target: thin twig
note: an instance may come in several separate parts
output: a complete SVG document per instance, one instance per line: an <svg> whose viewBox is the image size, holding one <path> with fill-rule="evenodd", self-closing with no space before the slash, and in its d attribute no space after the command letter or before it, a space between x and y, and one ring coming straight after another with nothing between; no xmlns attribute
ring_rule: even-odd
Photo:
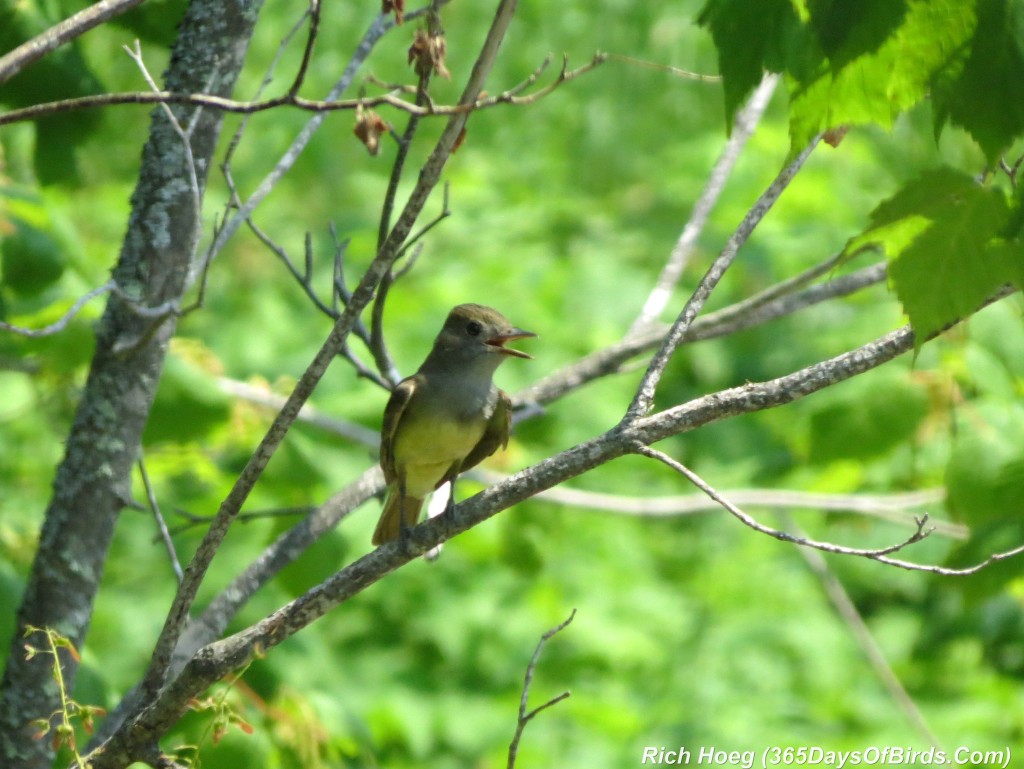
<svg viewBox="0 0 1024 769"><path fill-rule="evenodd" d="M564 71L557 79L538 91L522 96L506 91L494 96L479 96L470 101L449 105L430 104L420 106L393 93L347 99L312 100L288 93L276 97L246 102L206 93L190 94L166 91L111 93L79 97L42 103L0 114L0 125L29 121L71 111L113 106L167 104L202 107L230 113L248 115L286 107L322 114L383 106L389 106L404 112L422 117L454 117L503 105L522 106L532 104L547 96L559 87L590 72L606 60L604 54L598 53L587 63L574 69Z"/></svg>
<svg viewBox="0 0 1024 769"><path fill-rule="evenodd" d="M300 272L284 247L278 244L273 238L257 225L251 216L247 216L245 220L246 224L250 230L285 266L288 271L317 309L333 320L337 320L338 314L320 298L312 284L311 275L309 268L312 254L311 249L311 241L308 232L304 244L306 269L304 273ZM235 196L233 178L229 183L229 188ZM225 179L231 178L230 172L225 172Z"/></svg>
<svg viewBox="0 0 1024 769"><path fill-rule="evenodd" d="M972 566L961 568L953 568L917 563L890 557L892 553L897 552L928 537L935 529L925 527L928 522L927 513L916 520L916 531L905 540L885 548L875 549L865 549L851 548L804 538L763 525L745 513L716 492L694 473L680 463L661 452L645 445L635 445L634 451L662 462L683 475L747 526L759 532L780 540L821 551L844 555L864 557L888 565L912 571L919 571L946 576L970 576L997 562L1024 554L1024 545L1002 552L993 554Z"/></svg>
<svg viewBox="0 0 1024 769"><path fill-rule="evenodd" d="M721 495L738 506L784 510L799 509L860 515L898 524L907 524L913 515L908 510L942 502L944 489L934 489L886 494L857 493L849 494L832 494L784 489L758 488L722 490ZM720 505L702 493L659 496L643 496L602 493L569 488L563 484L536 494L536 498L564 506L603 511L626 516L661 518L679 517L721 511ZM938 520L929 514L929 521L937 534L959 540L968 539L969 527L949 521ZM505 481L509 475L478 467L466 473L466 477L491 485Z"/></svg>
<svg viewBox="0 0 1024 769"><path fill-rule="evenodd" d="M309 119L275 165L265 176L245 201L239 205L231 216L226 216L222 227L210 244L204 260L212 261L252 213L276 187L285 174L289 172L326 118L327 113L316 113ZM355 52L341 75L328 92L327 99L336 99L349 88L355 76L383 35L395 26L390 17L380 15L371 24L356 47ZM298 24L287 34L292 35L300 28ZM282 53L286 41L282 40L278 55ZM269 83L269 72L260 88Z"/></svg>
<svg viewBox="0 0 1024 769"><path fill-rule="evenodd" d="M528 696L537 664L544 645L555 635L563 630L573 621L577 611L574 607L569 617L557 626L544 633L541 637L526 669L519 707L516 730L509 746L507 768L513 769L516 761L520 740L527 724L537 715L544 710L568 698L572 693L566 691L549 700L531 711L527 712Z"/></svg>
<svg viewBox="0 0 1024 769"><path fill-rule="evenodd" d="M701 233L743 149L768 105L779 79L774 75L768 75L736 116L734 127L722 152L710 172L705 186L693 207L692 212L641 311L627 334L631 336L649 327L665 308L696 246Z"/></svg>
<svg viewBox="0 0 1024 769"><path fill-rule="evenodd" d="M791 294L784 294L768 302L769 297L779 291L777 286L717 311L696 318L681 340L687 343L715 338L764 324L833 298L845 296L881 282L885 278L886 266L884 262ZM584 357L547 376L517 395L518 402L544 404L607 374L621 371L624 364L638 355L655 349L664 342L670 326L659 325ZM792 280L783 282L792 287ZM819 269L821 265L805 273Z"/></svg>
<svg viewBox="0 0 1024 769"><path fill-rule="evenodd" d="M57 320L43 327L36 329L19 326L0 321L0 331L6 331L30 338L39 338L54 334L64 330L78 313L88 302L97 297L114 290L115 282L111 279L102 285L88 292L75 301L69 309Z"/></svg>
<svg viewBox="0 0 1024 769"><path fill-rule="evenodd" d="M183 573L169 529L159 507L154 490L149 478L144 459L140 457L138 461L138 466L147 497L148 502L157 524L160 537L166 547L177 582L180 584L183 578Z"/></svg>
<svg viewBox="0 0 1024 769"><path fill-rule="evenodd" d="M253 95L257 100L273 81L277 67L288 48L291 41L304 25L306 20L310 15L311 9L307 7L305 11L281 39L275 54L267 68L261 81ZM235 153L248 126L251 115L246 115L241 119L228 144L221 167L230 167ZM297 88L296 83L302 84L296 76L291 88ZM300 73L305 72L301 68ZM307 40L307 49L309 44Z"/></svg>
<svg viewBox="0 0 1024 769"><path fill-rule="evenodd" d="M608 59L627 63L667 72L687 79L710 83L720 83L723 78L719 75L710 75L691 71L672 66L615 53L606 53Z"/></svg>
<svg viewBox="0 0 1024 769"><path fill-rule="evenodd" d="M681 463L662 452L647 445L637 444L634 448L636 453L658 460L682 475L749 528L782 541L832 553L877 559L899 551L928 537L932 532L933 528L927 528L928 518L926 513L915 519L915 531L904 540L884 548L870 549L852 548L797 536L793 534L767 526L759 522L716 491L699 476Z"/></svg>
<svg viewBox="0 0 1024 769"><path fill-rule="evenodd" d="M388 349L383 331L383 320L385 305L390 286L394 279L393 269L389 269L382 279L379 290L371 309L370 332L369 347L379 372L393 383L397 383L400 378L393 359ZM398 140L398 150L392 169L382 211L378 236L378 249L383 247L391 228L394 200L407 156L420 121L419 117L414 115L409 117L405 131ZM426 94L426 85L429 80L429 71L421 76L418 100L424 99Z"/></svg>
<svg viewBox="0 0 1024 769"><path fill-rule="evenodd" d="M413 268L423 250L422 238L432 229L452 214L449 205L449 185L446 181L443 188L442 210L436 217L410 236L400 250L396 262L411 251L399 270L392 268L382 279L371 315L371 340L369 345L379 369L396 385L401 378L393 359L387 349L383 332L383 313L391 286Z"/></svg>
<svg viewBox="0 0 1024 769"><path fill-rule="evenodd" d="M294 79L289 89L288 94L293 97L297 95L305 79L311 60L314 47L318 36L321 13L320 0L308 0L309 4L307 14L310 20L309 28L301 62Z"/></svg>
<svg viewBox="0 0 1024 769"><path fill-rule="evenodd" d="M183 127L168 104L162 102L161 107L173 129L178 135L182 143L194 209L197 213L195 220L195 232L197 240L202 226L202 220L200 215L202 195L194 156L191 144L191 133L204 108L200 106L191 113L188 129ZM149 72L145 64L141 49L140 41L136 38L133 49L123 45L123 49L135 63L153 93L159 93L159 86ZM210 78L214 77L216 70L212 70Z"/></svg>
<svg viewBox="0 0 1024 769"><path fill-rule="evenodd" d="M307 505L259 510L241 513L237 517L237 521L244 524L252 521L273 518L292 518L300 516L308 516L318 508ZM214 515L204 515L196 514L182 508L175 507L173 513L184 521L168 531L173 534L179 534L196 527L209 525L214 519Z"/></svg>
<svg viewBox="0 0 1024 769"><path fill-rule="evenodd" d="M378 251L384 247L392 227L395 201L404 170L406 161L421 120L420 116L410 113L405 129L397 139L398 150L394 159L383 201L378 230L377 245ZM388 349L383 331L383 317L389 289L394 279L393 267L387 271L382 280L375 300L371 309L370 338L369 348L378 371L385 378L396 385L400 378L395 362ZM419 70L419 77L415 92L415 104L421 107L429 101L428 90L434 69L422 66ZM440 34L439 5L437 0L433 0L427 11L427 34Z"/></svg>
<svg viewBox="0 0 1024 769"><path fill-rule="evenodd" d="M624 419L626 422L634 420L649 411L652 406L656 390L666 366L707 299L732 263L737 253L754 229L777 200L814 149L818 142L816 137L806 148L784 167L746 215L716 259L712 263L687 302L650 363Z"/></svg>
<svg viewBox="0 0 1024 769"><path fill-rule="evenodd" d="M429 221L418 230L410 235L400 250L398 256L402 257L413 247L417 245L425 235L447 218L451 216L452 212L450 206L450 185L446 181L442 188L442 208L435 218ZM408 261L405 266L395 275L396 279L406 273L411 266Z"/></svg>

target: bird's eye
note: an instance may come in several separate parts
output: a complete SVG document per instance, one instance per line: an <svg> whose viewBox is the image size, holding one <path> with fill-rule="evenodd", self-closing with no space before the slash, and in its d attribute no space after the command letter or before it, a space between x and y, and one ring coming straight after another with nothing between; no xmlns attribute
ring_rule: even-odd
<svg viewBox="0 0 1024 769"><path fill-rule="evenodd" d="M470 321L466 326L466 330L469 335L474 337L479 335L482 331L482 327L480 323L476 321Z"/></svg>

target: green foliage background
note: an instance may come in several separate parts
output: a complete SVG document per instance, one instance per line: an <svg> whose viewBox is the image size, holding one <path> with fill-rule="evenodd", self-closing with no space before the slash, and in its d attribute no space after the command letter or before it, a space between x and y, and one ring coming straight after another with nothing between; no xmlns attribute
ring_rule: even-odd
<svg viewBox="0 0 1024 769"><path fill-rule="evenodd" d="M415 368L450 305L483 300L540 335L533 360L503 367L499 383L510 392L623 336L668 254L723 144L725 122L767 66L787 78L724 191L683 287L689 287L800 140L838 122L859 123L837 148L821 147L741 253L712 305L738 300L844 250L879 243L894 260L895 296L881 287L724 340L685 347L673 362L659 394L660 405L780 374L853 347L904 322L902 312L935 329L1020 273L1018 195L1000 178L972 184L1021 130L1015 93L998 119L962 100L995 65L966 56L959 71L933 83L922 61L898 83L880 81L901 35L944 51L1002 14L1021 17L1016 1L865 3L862 19L841 18L843 3L774 1L765 16L739 0L671 3L565 0L556 6L524 1L489 86L493 93L521 81L550 51L581 64L599 50L701 72L724 72L724 89L616 58L534 106L480 112L446 172L454 215L429 235L420 263L392 289L386 322L390 345L403 373ZM405 567L255 663L228 699L257 730L208 744L209 714L190 714L168 743L200 743L205 766L503 767L527 662L540 634L578 609L576 621L545 648L531 694L534 705L569 688L573 696L530 723L518 766L633 766L647 745L756 751L771 745L816 745L835 750L928 745L883 686L798 551L745 529L722 513L659 519L567 508L535 499L450 542L439 561ZM967 542L933 537L911 553L916 560L967 564L1024 540L1019 516L1024 495L1024 331L1018 298L988 308L916 355L788 407L719 424L662 444L719 488L760 487L842 493L899 491L946 485L949 502L933 514L972 526ZM221 394L215 377L228 376L286 392L330 329L272 255L248 233L238 236L211 271L206 308L182 321L146 435L146 462L164 510L211 514L268 424L270 414ZM130 106L0 129L0 311L8 322L41 327L106 278L117 252L149 117ZM867 561L828 560L942 746L1024 750L1024 617L1018 559L959 580L900 572ZM95 302L63 333L35 340L0 335L0 648L6 648L51 481L89 360ZM352 114L332 114L302 159L255 216L294 255L312 232L321 289L331 280L331 222L344 239L350 276L370 262L393 143L371 158L351 134ZM112 706L145 666L174 584L148 514L124 512L86 647L76 698ZM317 505L374 462L368 450L309 426L294 429L246 506L251 511ZM161 71L178 2L148 3L120 24L97 29L49 66L78 72L72 92L145 88L120 46L141 35L150 71ZM609 428L622 415L639 372L596 382L521 425L509 450L489 466L511 471ZM242 611L236 629L301 593L365 550L378 507L371 503L315 546ZM377 8L372 3L328 4L305 95L323 94ZM233 167L242 191L252 189L307 118L295 110L253 116ZM387 395L338 361L312 400L317 409L376 429ZM434 83L439 103L455 100L492 10L490 4L454 2L444 10L452 82ZM688 493L683 481L653 463L629 457L579 479L573 487L636 496ZM207 598L293 521L271 516L236 525L213 566ZM868 547L899 541L908 528L847 515L802 512L798 523L816 537ZM268 5L238 96L250 95L302 4ZM412 25L389 34L364 70L387 82L411 82L405 59ZM952 9L962 15L959 39L932 41L923 18ZM30 32L48 21L35 5L5 2L0 11ZM920 299L938 266L963 286L951 299ZM1010 26L998 67L1016 67L1022 26ZM24 104L33 82L16 79L0 91L5 106ZM207 199L209 223L221 211L227 191L215 172ZM409 165L415 170L440 127L428 120ZM275 88L284 89L301 51L294 44L279 66ZM184 558L201 536L193 526L174 536ZM882 89L840 101L857 77ZM1002 268L976 269L982 254L995 254ZM825 88L837 105L811 100ZM1024 80L998 76L1007 90Z"/></svg>

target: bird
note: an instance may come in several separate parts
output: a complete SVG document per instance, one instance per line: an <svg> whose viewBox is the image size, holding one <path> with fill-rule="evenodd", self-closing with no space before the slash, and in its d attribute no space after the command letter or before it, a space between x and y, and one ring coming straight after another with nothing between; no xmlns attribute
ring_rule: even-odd
<svg viewBox="0 0 1024 769"><path fill-rule="evenodd" d="M531 359L528 354L506 346L509 342L537 335L513 326L498 310L472 303L455 306L449 313L425 360L416 372L394 386L384 412L380 447L380 463L387 486L383 509L371 540L375 546L400 538L418 522L425 496L446 482L452 483L446 511L450 512L454 505L454 478L507 445L511 426L511 402L509 396L494 385L491 378L500 364L508 357Z"/></svg>

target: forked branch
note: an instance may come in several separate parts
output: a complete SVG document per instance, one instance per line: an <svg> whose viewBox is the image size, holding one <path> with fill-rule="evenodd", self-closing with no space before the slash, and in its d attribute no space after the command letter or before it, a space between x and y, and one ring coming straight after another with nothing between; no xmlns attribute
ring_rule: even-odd
<svg viewBox="0 0 1024 769"><path fill-rule="evenodd" d="M526 669L518 711L517 726L509 747L507 769L514 769L520 741L527 724L537 715L544 710L553 706L569 697L571 693L566 691L548 700L540 706L528 711L528 699L536 667L545 644L558 633L565 629L575 619L576 611L575 607L568 618L558 625L544 633L541 637Z"/></svg>

